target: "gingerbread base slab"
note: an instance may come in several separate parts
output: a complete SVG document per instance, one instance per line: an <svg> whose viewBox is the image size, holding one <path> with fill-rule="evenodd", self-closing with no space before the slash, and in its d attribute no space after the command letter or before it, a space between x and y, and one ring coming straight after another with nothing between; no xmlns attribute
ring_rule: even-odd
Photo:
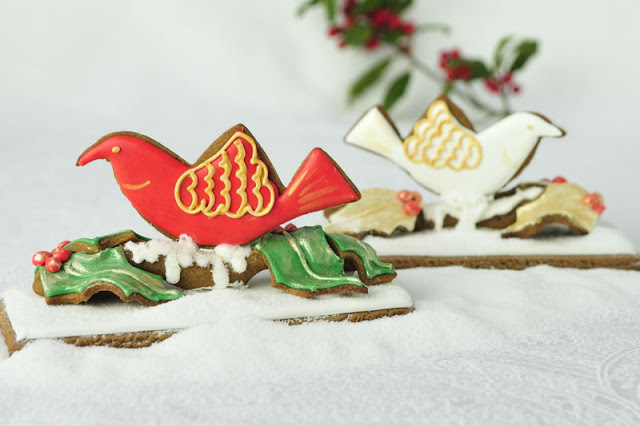
<svg viewBox="0 0 640 426"><path fill-rule="evenodd" d="M25 288L7 290L2 296L1 327L10 352L21 349L28 341L45 338L56 338L79 346L94 345L121 347L143 347L167 338L177 331L195 326L214 323L218 320L246 316L268 320L283 320L293 324L321 319L336 321L359 321L409 313L413 308L413 302L408 293L396 284L390 284L369 287L369 294L320 296L309 299L294 296L271 287L269 274L265 271L252 280L249 288L191 291L183 298L153 307L147 307L115 301L77 305L46 305L43 299Z"/></svg>
<svg viewBox="0 0 640 426"><path fill-rule="evenodd" d="M640 271L640 257L636 256L612 255L610 256L503 256L427 257L395 256L381 257L382 261L391 263L398 269L403 269L419 267L429 267L462 266L475 269L494 269L521 270L540 265L546 265L563 268L591 269L602 268Z"/></svg>
<svg viewBox="0 0 640 426"><path fill-rule="evenodd" d="M501 238L500 231L481 229L466 231L447 229L440 231L425 231L387 238L369 236L364 240L376 249L378 255L386 262L393 263L396 268L429 267L458 265L473 268L520 269L543 264L559 267L567 267L583 269L606 268L636 270L640 270L640 257L634 244L613 225L604 222L597 225L589 235L572 235L539 237L527 239Z"/></svg>

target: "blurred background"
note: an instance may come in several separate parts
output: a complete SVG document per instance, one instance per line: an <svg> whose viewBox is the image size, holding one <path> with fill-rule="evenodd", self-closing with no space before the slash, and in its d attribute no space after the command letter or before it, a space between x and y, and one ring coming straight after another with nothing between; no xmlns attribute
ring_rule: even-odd
<svg viewBox="0 0 640 426"><path fill-rule="evenodd" d="M22 1L0 1L0 123L2 146L0 165L2 212L0 231L12 244L3 247L0 267L22 266L34 251L54 246L61 240L131 228L149 236L159 235L139 217L120 192L105 162L81 169L73 166L78 155L102 135L117 130L132 130L149 135L190 161L194 161L216 136L239 121L247 125L265 149L286 183L314 145L325 148L361 188L378 185L398 189L418 189L417 184L389 162L344 144L340 139L364 110L381 99L379 90L369 93L350 106L346 102L349 85L384 49L369 53L340 48L328 35L324 11L312 9L300 19L295 12L302 2L288 1ZM413 52L435 68L440 50L458 47L473 56L490 58L498 38L508 34L539 39L540 51L519 77L523 92L513 100L514 109L541 112L569 132L564 139L543 141L532 163L518 180L563 176L605 196L605 219L616 223L639 244L640 226L637 219L640 151L636 110L640 100L640 81L638 77L640 34L637 25L640 2L631 0L594 1L545 0L529 1L499 0L442 2L419 0L407 15L417 22L439 22L451 25L451 34L428 33L417 36ZM409 88L410 95L400 101L391 114L405 132L438 94L438 85L416 75ZM483 95L491 103L497 99Z"/></svg>

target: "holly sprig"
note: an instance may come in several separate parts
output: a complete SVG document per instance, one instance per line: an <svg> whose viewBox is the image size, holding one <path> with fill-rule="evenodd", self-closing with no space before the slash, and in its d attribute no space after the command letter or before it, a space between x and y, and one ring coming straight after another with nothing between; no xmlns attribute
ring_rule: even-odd
<svg viewBox="0 0 640 426"><path fill-rule="evenodd" d="M382 103L389 110L406 95L414 74L418 73L438 83L443 94L457 97L490 116L504 116L511 113L510 98L521 92L521 86L514 77L521 72L538 50L538 41L530 39L518 40L512 35L501 38L496 45L493 56L489 61L465 55L457 48L441 50L437 68L430 66L415 55L412 46L416 36L420 33L431 31L450 33L450 28L444 24L417 24L407 16L413 0L306 0L297 12L301 15L315 7L324 7L329 27L328 35L337 40L339 47L368 52L384 49L387 53L382 59L378 59L356 78L349 89L348 100L352 102L383 82L398 61L402 63L402 71L390 77L383 92ZM498 95L500 106L495 107L478 94L475 87L480 82L489 95Z"/></svg>

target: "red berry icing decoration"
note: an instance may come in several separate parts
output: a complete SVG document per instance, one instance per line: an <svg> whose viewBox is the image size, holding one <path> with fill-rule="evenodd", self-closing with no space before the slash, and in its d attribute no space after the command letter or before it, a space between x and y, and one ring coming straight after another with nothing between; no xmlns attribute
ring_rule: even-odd
<svg viewBox="0 0 640 426"><path fill-rule="evenodd" d="M53 257L50 257L46 260L45 265L45 269L50 272L54 273L59 271L60 270L62 266L62 262L59 261Z"/></svg>
<svg viewBox="0 0 640 426"><path fill-rule="evenodd" d="M412 201L409 201L403 205L404 212L409 216L416 216L420 214L421 209L420 205L416 202Z"/></svg>
<svg viewBox="0 0 640 426"><path fill-rule="evenodd" d="M50 252L46 251L40 251L36 253L35 253L32 258L32 264L35 266L42 266L45 264L46 260L50 258L52 256Z"/></svg>
<svg viewBox="0 0 640 426"><path fill-rule="evenodd" d="M45 251L40 251L34 254L32 258L32 262L34 266L44 267L48 272L58 272L61 268L63 263L67 261L72 255L71 251L64 248L71 241L63 241L55 248L51 252Z"/></svg>
<svg viewBox="0 0 640 426"><path fill-rule="evenodd" d="M584 197L584 204L589 207L598 214L601 215L606 208L601 194L597 192L592 193L588 194Z"/></svg>
<svg viewBox="0 0 640 426"><path fill-rule="evenodd" d="M421 195L415 191L402 190L397 193L397 199L403 203L403 208L406 215L412 216L416 216L420 213L421 209L420 202L421 204L422 199Z"/></svg>
<svg viewBox="0 0 640 426"><path fill-rule="evenodd" d="M567 183L567 179L561 176L557 176L550 182L558 184L564 183Z"/></svg>
<svg viewBox="0 0 640 426"><path fill-rule="evenodd" d="M297 228L297 226L292 223L288 223L284 228L284 231L289 232L295 231Z"/></svg>
<svg viewBox="0 0 640 426"><path fill-rule="evenodd" d="M52 256L52 257L61 262L65 262L66 261L70 258L71 254L71 252L70 251L63 248L56 248L51 252Z"/></svg>
<svg viewBox="0 0 640 426"><path fill-rule="evenodd" d="M272 232L278 234L282 234L280 233L284 232L284 228L281 226L279 226L275 228Z"/></svg>
<svg viewBox="0 0 640 426"><path fill-rule="evenodd" d="M418 192L414 191L403 190L398 192L397 197L401 202L406 203L412 201L413 201L418 203L422 201L422 197L421 196Z"/></svg>

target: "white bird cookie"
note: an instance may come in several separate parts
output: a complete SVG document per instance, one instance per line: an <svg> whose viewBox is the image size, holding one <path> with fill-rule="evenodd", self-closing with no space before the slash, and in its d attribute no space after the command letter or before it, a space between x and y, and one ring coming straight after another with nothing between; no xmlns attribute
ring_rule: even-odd
<svg viewBox="0 0 640 426"><path fill-rule="evenodd" d="M441 228L445 216L449 215L458 219L458 228L473 228L489 206L489 196L493 195L521 172L531 159L542 137L560 137L564 135L564 131L539 114L526 112L519 112L510 115L479 132L475 131L467 118L447 97L441 96L432 103L422 117L416 122L410 135L404 140L382 106L370 108L355 124L345 137L345 142L368 150L387 158L400 166L419 184L440 196L440 200L432 211L437 215L432 218L437 228Z"/></svg>

